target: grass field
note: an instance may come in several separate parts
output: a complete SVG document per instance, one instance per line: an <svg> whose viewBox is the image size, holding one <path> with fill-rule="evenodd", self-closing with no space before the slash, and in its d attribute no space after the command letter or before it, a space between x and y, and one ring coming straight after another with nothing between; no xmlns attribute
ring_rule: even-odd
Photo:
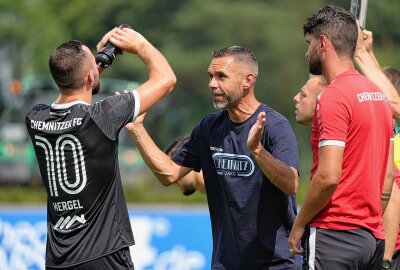
<svg viewBox="0 0 400 270"><path fill-rule="evenodd" d="M206 203L206 195L196 192L189 196L184 196L182 194L177 186L173 185L169 187L165 187L158 184L142 183L143 184L132 186L125 186L124 189L125 196L128 203ZM46 203L47 196L44 187L35 187L20 185L4 185L0 187L0 204L11 204L42 203Z"/></svg>

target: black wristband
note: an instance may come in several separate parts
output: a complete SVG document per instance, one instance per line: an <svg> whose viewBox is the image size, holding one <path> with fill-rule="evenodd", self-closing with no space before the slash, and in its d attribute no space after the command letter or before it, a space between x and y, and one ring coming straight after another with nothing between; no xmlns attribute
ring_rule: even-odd
<svg viewBox="0 0 400 270"><path fill-rule="evenodd" d="M391 261L387 259L385 259L383 260L382 269L387 270L391 269Z"/></svg>

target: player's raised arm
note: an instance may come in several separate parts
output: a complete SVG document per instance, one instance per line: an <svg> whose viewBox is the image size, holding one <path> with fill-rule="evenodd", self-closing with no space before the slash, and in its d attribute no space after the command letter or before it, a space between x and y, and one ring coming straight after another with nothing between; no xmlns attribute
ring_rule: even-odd
<svg viewBox="0 0 400 270"><path fill-rule="evenodd" d="M106 34L96 47L99 51L105 44L108 41L112 43L124 51L138 55L146 66L150 78L136 90L140 97L140 105L139 114L145 112L153 106L170 92L176 84L176 78L174 72L165 58L150 42L139 33L130 28L115 28Z"/></svg>
<svg viewBox="0 0 400 270"><path fill-rule="evenodd" d="M354 59L358 66L362 74L363 74L376 84L385 95L387 98L391 107L395 118L398 120L400 119L400 96L397 92L394 86L385 74L382 69L378 61L375 57L372 48L373 40L372 36L372 32L365 30L359 29L359 33L356 50L354 55Z"/></svg>

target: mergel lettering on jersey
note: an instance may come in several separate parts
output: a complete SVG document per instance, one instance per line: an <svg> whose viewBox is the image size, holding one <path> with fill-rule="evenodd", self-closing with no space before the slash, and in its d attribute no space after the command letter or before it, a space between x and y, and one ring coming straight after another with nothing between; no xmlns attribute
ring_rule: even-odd
<svg viewBox="0 0 400 270"><path fill-rule="evenodd" d="M67 129L73 127L82 125L82 118L74 118L72 119L67 121L59 122L52 122L54 121L49 122L41 121L31 120L31 128L34 129L38 130L55 131Z"/></svg>
<svg viewBox="0 0 400 270"><path fill-rule="evenodd" d="M357 97L359 102L374 101L387 101L386 96L381 92L364 92L357 94Z"/></svg>
<svg viewBox="0 0 400 270"><path fill-rule="evenodd" d="M254 171L254 163L251 158L245 155L232 154L226 153L216 153L212 155L212 157L218 174L222 175L241 176L250 176Z"/></svg>
<svg viewBox="0 0 400 270"><path fill-rule="evenodd" d="M55 211L63 211L77 209L81 209L83 208L79 200L69 200L71 201L53 202L53 204Z"/></svg>

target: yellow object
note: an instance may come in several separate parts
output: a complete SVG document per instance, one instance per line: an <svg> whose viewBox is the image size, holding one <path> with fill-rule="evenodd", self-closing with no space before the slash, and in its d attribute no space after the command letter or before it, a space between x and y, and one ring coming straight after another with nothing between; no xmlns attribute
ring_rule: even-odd
<svg viewBox="0 0 400 270"><path fill-rule="evenodd" d="M400 168L400 134L396 134L396 136L394 138L394 158L395 164L399 170Z"/></svg>

